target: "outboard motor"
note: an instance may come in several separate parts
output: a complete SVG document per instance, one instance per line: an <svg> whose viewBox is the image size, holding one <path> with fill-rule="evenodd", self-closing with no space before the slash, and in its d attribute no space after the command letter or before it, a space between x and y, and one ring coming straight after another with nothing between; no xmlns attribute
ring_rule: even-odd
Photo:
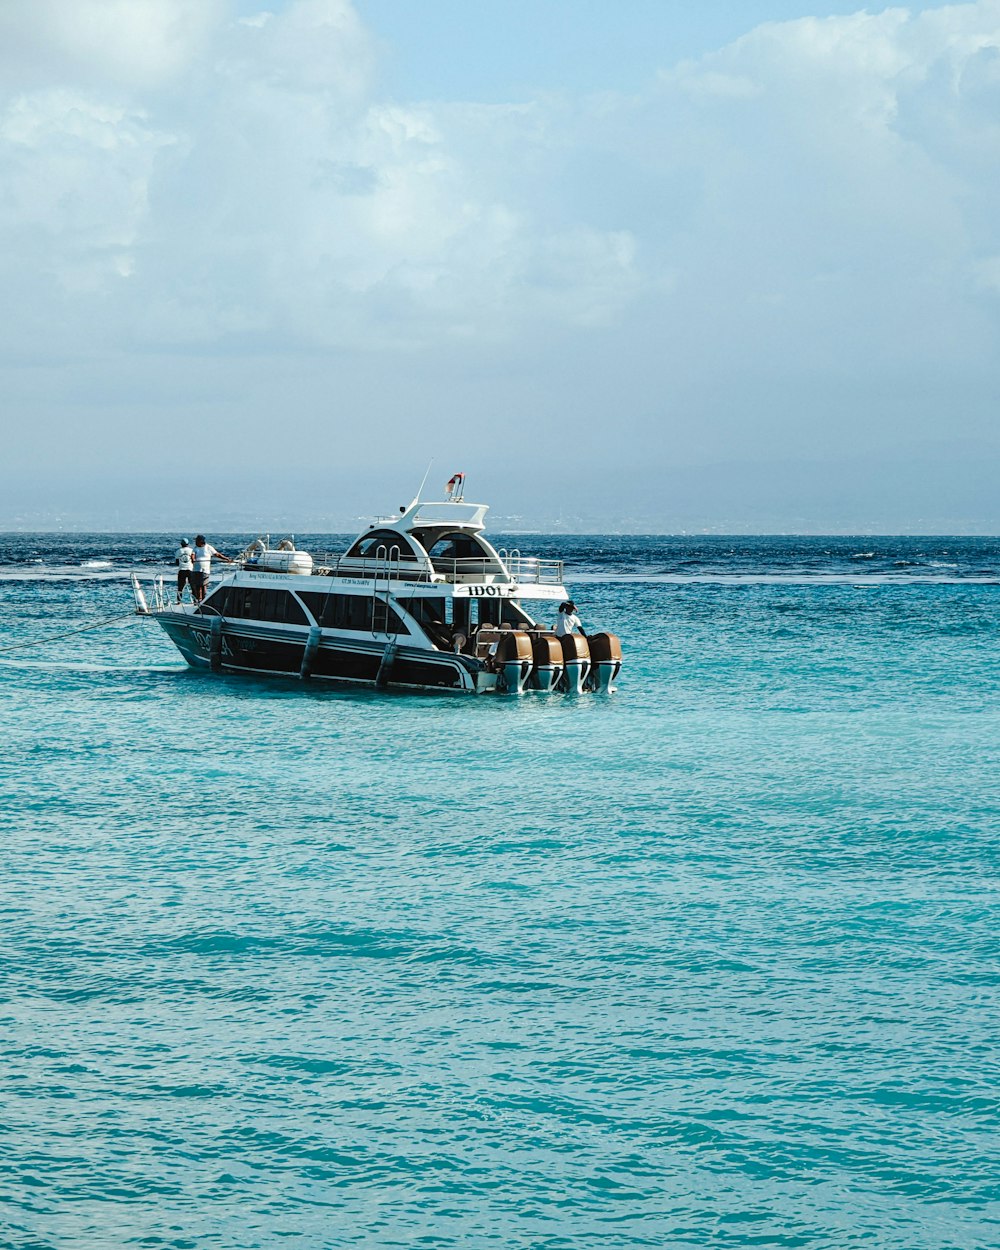
<svg viewBox="0 0 1000 1250"><path fill-rule="evenodd" d="M532 674L534 684L540 691L551 692L562 678L564 671L563 651L558 638L554 634L534 633L531 637L533 664Z"/></svg>
<svg viewBox="0 0 1000 1250"><path fill-rule="evenodd" d="M495 660L496 666L509 693L521 694L532 670L532 647L529 634L519 631L505 631L500 633Z"/></svg>
<svg viewBox="0 0 1000 1250"><path fill-rule="evenodd" d="M593 690L612 692L615 688L615 682L620 672L622 664L622 652L619 637L607 631L589 635L590 658L592 663L590 685Z"/></svg>
<svg viewBox="0 0 1000 1250"><path fill-rule="evenodd" d="M589 674L591 665L588 639L580 634L571 633L563 636L560 640L564 663L564 688L573 693L583 692Z"/></svg>

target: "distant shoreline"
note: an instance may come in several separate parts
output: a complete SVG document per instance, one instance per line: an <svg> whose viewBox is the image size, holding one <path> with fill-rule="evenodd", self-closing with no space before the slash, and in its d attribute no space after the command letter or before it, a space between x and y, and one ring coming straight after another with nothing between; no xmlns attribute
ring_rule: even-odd
<svg viewBox="0 0 1000 1250"><path fill-rule="evenodd" d="M755 539L827 539L831 540L946 539L962 540L979 539L1000 541L1000 530L972 529L867 529L811 530L807 529L769 530L676 529L668 530L627 529L616 527L592 529L511 528L497 527L490 531L495 535L515 537L578 538L608 537L644 539L743 541ZM90 528L81 526L17 527L0 528L0 537L41 535L84 536L100 536L163 537L183 533L186 527L182 524L171 528ZM355 537L369 522L350 527L326 528L273 524L269 527L246 526L226 528L199 521L199 527L219 538L240 538L265 532L313 537L335 537L347 539Z"/></svg>

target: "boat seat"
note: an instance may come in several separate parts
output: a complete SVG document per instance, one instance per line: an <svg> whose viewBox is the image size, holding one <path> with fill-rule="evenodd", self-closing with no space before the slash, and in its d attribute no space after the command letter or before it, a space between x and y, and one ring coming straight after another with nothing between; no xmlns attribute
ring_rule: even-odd
<svg viewBox="0 0 1000 1250"><path fill-rule="evenodd" d="M472 641L473 653L480 660L490 659L491 653L495 653L495 648L501 636L498 628L490 624L481 624L478 628Z"/></svg>

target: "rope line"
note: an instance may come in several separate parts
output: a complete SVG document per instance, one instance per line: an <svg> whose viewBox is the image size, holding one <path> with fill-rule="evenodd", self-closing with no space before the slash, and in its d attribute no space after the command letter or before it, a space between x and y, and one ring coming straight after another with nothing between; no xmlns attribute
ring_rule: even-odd
<svg viewBox="0 0 1000 1250"><path fill-rule="evenodd" d="M136 616L134 610L129 612L102 619L92 624L76 629L48 635L42 638L20 643L13 644L0 647L0 652L6 652L38 646L77 634L90 631L116 621Z"/></svg>

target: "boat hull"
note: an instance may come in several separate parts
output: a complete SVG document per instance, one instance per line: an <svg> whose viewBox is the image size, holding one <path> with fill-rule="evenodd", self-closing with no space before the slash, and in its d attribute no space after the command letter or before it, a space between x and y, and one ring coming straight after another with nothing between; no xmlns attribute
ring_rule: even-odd
<svg viewBox="0 0 1000 1250"><path fill-rule="evenodd" d="M387 639L371 638L348 639L323 631L315 647L310 647L310 630L293 627L271 627L239 622L220 622L213 631L211 619L179 613L156 613L157 621L191 667L220 671L298 677L307 674L310 680L410 689L475 693L482 685L476 681L478 665L455 654L395 645L387 660Z"/></svg>

